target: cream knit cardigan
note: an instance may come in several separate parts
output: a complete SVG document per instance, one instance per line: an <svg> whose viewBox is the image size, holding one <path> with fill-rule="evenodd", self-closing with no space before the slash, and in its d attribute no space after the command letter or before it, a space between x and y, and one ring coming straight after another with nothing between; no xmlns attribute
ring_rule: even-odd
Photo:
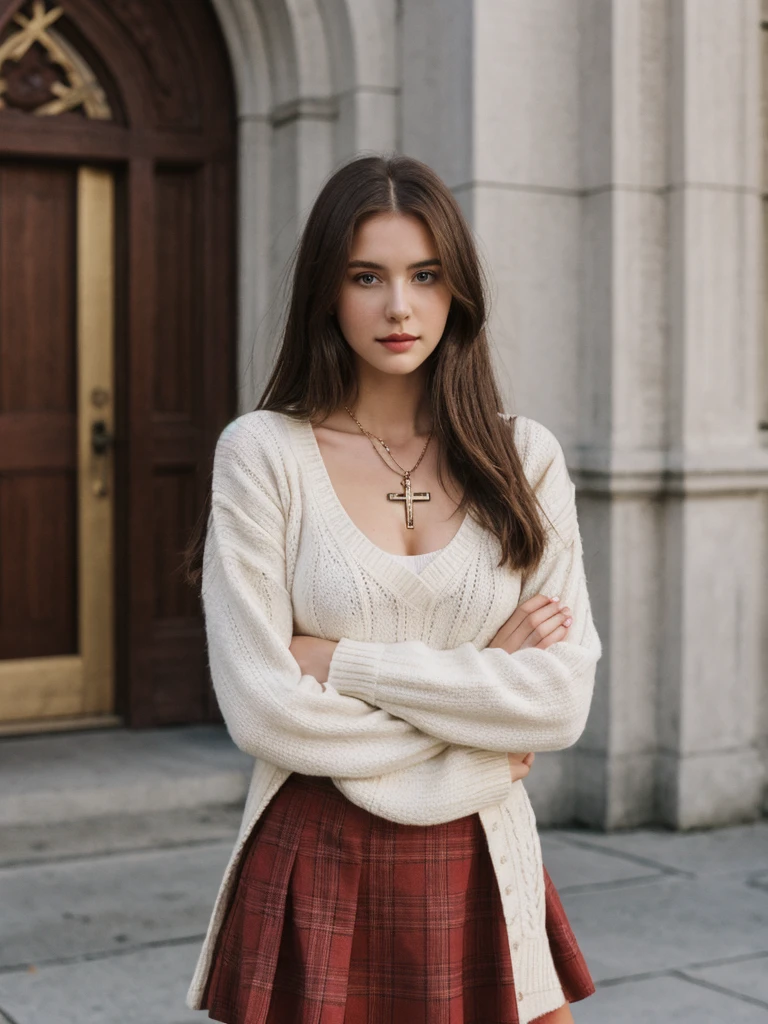
<svg viewBox="0 0 768 1024"><path fill-rule="evenodd" d="M496 538L467 514L454 537L419 574L375 545L353 523L335 493L309 421L262 409L241 415L222 432L215 452L212 503L204 556L202 589L211 674L222 715L235 744L255 760L239 834L221 883L186 1001L190 1008L199 1009L218 934L247 836L290 772L331 777L339 790L357 805L392 821L428 826L478 812L486 834L505 913L521 1024L560 1006L565 1001L547 942L541 853L534 815L522 781L511 782L507 752L560 750L574 744L585 727L601 650L587 591L573 487L560 443L549 429L534 419L518 415L510 425L526 474L555 529L544 519L548 546L539 568L527 577L497 565L502 551ZM574 615L567 637L544 650L532 647L512 653L486 646L520 602L539 592L560 597ZM300 670L288 647L294 632L337 640L326 687Z"/></svg>

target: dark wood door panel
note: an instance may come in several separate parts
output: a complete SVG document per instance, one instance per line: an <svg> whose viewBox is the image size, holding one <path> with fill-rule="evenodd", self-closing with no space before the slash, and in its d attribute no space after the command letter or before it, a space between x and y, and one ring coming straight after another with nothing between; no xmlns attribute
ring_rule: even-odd
<svg viewBox="0 0 768 1024"><path fill-rule="evenodd" d="M199 167L170 168L158 166L155 173L155 253L156 285L155 334L157 342L153 364L153 414L174 414L191 425L200 423L205 413L202 396L204 326L202 315L205 303L205 264L202 174Z"/></svg>
<svg viewBox="0 0 768 1024"><path fill-rule="evenodd" d="M234 166L168 166L157 162L150 168L145 165L132 183L133 203L153 212L150 225L136 225L134 246L146 254L138 275L154 270L143 290L144 305L133 299L130 341L133 372L131 460L142 469L147 488L133 486L130 531L134 588L143 616L134 616L130 646L142 655L131 663L143 669L131 677L132 722L179 722L179 708L186 708L185 721L219 719L210 693L200 600L182 579L182 554L206 498L216 437L234 411L234 309L233 206ZM133 295L142 294L141 275L131 280ZM231 189L217 187L227 175ZM142 539L152 537L152 548Z"/></svg>
<svg viewBox="0 0 768 1024"><path fill-rule="evenodd" d="M73 470L77 443L75 417L71 412L28 412L0 413L0 474L12 471Z"/></svg>
<svg viewBox="0 0 768 1024"><path fill-rule="evenodd" d="M77 653L76 353L75 310L76 168L65 165L15 162L0 164L0 659L41 657Z"/></svg>
<svg viewBox="0 0 768 1024"><path fill-rule="evenodd" d="M65 472L0 474L0 542L3 546L0 561L0 660L78 654L77 581L76 537L77 523L76 481L73 473Z"/></svg>
<svg viewBox="0 0 768 1024"><path fill-rule="evenodd" d="M0 164L0 355L3 371L0 380L0 411L5 412L55 412L75 415L76 369L75 312L75 265L76 167L20 162Z"/></svg>

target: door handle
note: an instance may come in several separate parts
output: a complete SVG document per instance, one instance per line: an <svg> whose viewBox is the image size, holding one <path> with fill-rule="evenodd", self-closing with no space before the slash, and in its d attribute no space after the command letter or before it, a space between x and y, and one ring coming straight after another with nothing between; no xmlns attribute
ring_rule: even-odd
<svg viewBox="0 0 768 1024"><path fill-rule="evenodd" d="M99 461L98 474L93 481L93 493L98 497L104 497L108 492L108 464L107 457L114 444L114 436L109 433L106 422L102 420L95 420L91 426L91 448L93 455L97 457Z"/></svg>

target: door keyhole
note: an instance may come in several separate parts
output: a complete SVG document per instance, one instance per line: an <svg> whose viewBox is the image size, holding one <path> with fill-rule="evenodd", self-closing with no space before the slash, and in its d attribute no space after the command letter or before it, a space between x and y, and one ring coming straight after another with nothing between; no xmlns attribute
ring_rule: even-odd
<svg viewBox="0 0 768 1024"><path fill-rule="evenodd" d="M114 438L108 431L106 422L102 420L97 420L92 423L91 432L91 446L93 455L98 458L98 475L93 482L93 492L98 497L104 497L108 492L108 455L114 443Z"/></svg>

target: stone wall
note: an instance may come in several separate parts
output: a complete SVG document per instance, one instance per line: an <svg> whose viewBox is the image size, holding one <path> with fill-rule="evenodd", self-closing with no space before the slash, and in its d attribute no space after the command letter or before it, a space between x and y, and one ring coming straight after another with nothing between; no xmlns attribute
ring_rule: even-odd
<svg viewBox="0 0 768 1024"><path fill-rule="evenodd" d="M316 191L336 165L354 154L395 148L430 162L454 190L472 224L494 284L492 333L500 376L510 408L542 420L561 438L575 482L592 603L604 647L590 721L580 742L570 751L540 755L527 784L541 824L579 821L608 830L658 821L679 829L749 819L765 808L768 719L767 538L768 428L768 360L762 323L763 195L760 0L322 0L214 0L229 44L238 86L241 131L241 409L251 408L273 354L281 301L281 274Z"/></svg>

